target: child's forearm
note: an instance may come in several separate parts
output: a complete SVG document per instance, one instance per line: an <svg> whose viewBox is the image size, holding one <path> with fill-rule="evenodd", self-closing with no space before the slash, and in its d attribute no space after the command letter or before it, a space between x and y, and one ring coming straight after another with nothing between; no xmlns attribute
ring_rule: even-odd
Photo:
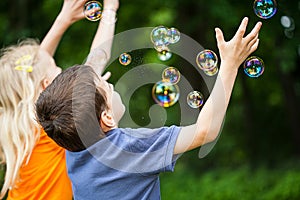
<svg viewBox="0 0 300 200"><path fill-rule="evenodd" d="M117 10L119 5L117 0L107 0L105 1L104 2L104 7L102 15L102 18L99 24L98 28L91 46L91 51L88 57L86 64L91 65L100 77L106 65L110 58L114 34L115 31L116 13Z"/></svg>
<svg viewBox="0 0 300 200"><path fill-rule="evenodd" d="M63 6L59 14L56 18L53 24L43 40L42 40L41 44L41 48L45 50L52 56L53 56L62 37L65 32L72 24L81 19L84 18L83 9L85 1L68 0L64 0Z"/></svg>
<svg viewBox="0 0 300 200"><path fill-rule="evenodd" d="M196 143L195 146L208 143L216 139L220 131L223 120L225 116L226 110L227 110L234 85L237 75L237 70L232 70L235 68L227 67L231 63L221 63L220 69L213 89L208 99L202 109L198 117L196 124L196 133L207 133L205 134L198 134L195 139Z"/></svg>
<svg viewBox="0 0 300 200"><path fill-rule="evenodd" d="M116 15L116 11L111 9L104 9L102 18L99 25L95 36L93 42L91 46L91 50L93 50L100 47L101 49L105 51L108 60L110 58L112 45L115 29Z"/></svg>
<svg viewBox="0 0 300 200"><path fill-rule="evenodd" d="M57 18L54 23L45 37L42 41L40 47L45 50L52 56L53 56L62 37L65 32L69 27L72 24L65 23L65 21L63 21Z"/></svg>
<svg viewBox="0 0 300 200"><path fill-rule="evenodd" d="M248 22L248 18L244 18L234 37L230 41L226 42L224 39L222 31L218 28L216 28L216 35L217 43L221 59L221 63L220 70L213 89L208 99L199 114L196 124L184 127L181 130L176 143L174 151L175 154L182 153L200 146L212 141L217 138L227 109L239 67L244 60L253 52L257 49L259 41L258 34L262 24L259 21L248 35L244 36Z"/></svg>
<svg viewBox="0 0 300 200"><path fill-rule="evenodd" d="M179 154L198 147L202 145L210 142L217 138L229 103L235 80L237 75L237 71L231 70L226 69L231 63L225 64L221 64L219 72L213 89L209 97L205 103L200 113L195 124L188 126L183 127L177 139L176 146L175 144L174 154Z"/></svg>

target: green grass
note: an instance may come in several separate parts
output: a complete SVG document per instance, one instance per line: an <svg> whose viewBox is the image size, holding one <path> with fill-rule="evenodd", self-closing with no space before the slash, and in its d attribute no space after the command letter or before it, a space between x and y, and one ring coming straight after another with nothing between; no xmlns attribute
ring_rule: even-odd
<svg viewBox="0 0 300 200"><path fill-rule="evenodd" d="M175 169L175 173L168 173L161 176L161 180L162 200L173 200L200 199L207 200L205 199L214 200L300 200L300 170L295 168L287 169L283 167L278 169L268 169L263 167L253 170L246 166L235 169L215 169L205 172L196 174L186 170L183 165L179 162Z"/></svg>
<svg viewBox="0 0 300 200"><path fill-rule="evenodd" d="M266 167L260 167L252 169L247 165L234 168L230 168L224 169L220 167L201 172L195 173L195 170L191 171L185 163L179 160L173 173L166 173L161 175L161 185L162 199L165 200L203 200L269 200L300 200L300 165L293 163L271 169ZM0 173L1 183L3 182L4 174L4 167L0 166Z"/></svg>

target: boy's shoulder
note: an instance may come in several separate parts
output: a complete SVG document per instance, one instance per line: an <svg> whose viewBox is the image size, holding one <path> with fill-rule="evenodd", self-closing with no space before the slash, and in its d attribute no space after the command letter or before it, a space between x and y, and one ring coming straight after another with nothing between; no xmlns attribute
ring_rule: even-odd
<svg viewBox="0 0 300 200"><path fill-rule="evenodd" d="M116 128L111 130L108 134L108 135L115 134L124 134L132 137L143 138L151 137L156 135L160 135L164 133L165 132L171 132L175 131L180 130L180 127L178 126L173 125L169 127L167 126L166 126L155 128L140 127L138 128Z"/></svg>

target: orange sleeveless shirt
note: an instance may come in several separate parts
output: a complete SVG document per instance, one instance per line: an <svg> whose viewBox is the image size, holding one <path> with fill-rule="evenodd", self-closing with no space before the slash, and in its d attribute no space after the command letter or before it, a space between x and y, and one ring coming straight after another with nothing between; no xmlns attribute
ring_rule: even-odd
<svg viewBox="0 0 300 200"><path fill-rule="evenodd" d="M29 161L27 165L24 164L20 169L20 181L17 182L15 187L11 190L9 190L7 200L72 200L72 194L71 183L68 177L67 172L65 156L65 150L57 145L51 138L49 138L45 132L41 131L40 138L35 147L33 151Z"/></svg>

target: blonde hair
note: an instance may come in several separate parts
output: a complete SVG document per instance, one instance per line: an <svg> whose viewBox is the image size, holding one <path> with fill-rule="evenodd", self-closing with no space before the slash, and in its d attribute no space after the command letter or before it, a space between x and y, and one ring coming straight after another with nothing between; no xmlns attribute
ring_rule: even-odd
<svg viewBox="0 0 300 200"><path fill-rule="evenodd" d="M0 84L1 86L0 95L0 158L1 164L6 164L5 180L1 191L0 198L3 198L8 189L12 188L19 179L19 170L22 165L27 163L35 144L39 137L39 126L36 120L35 107L34 105L42 88L42 82L46 75L46 70L47 66L42 66L39 57L39 45L38 41L31 39L27 39L17 44L6 48L2 50L2 55L0 61ZM22 69L22 66L31 67L32 71L30 70Z"/></svg>

